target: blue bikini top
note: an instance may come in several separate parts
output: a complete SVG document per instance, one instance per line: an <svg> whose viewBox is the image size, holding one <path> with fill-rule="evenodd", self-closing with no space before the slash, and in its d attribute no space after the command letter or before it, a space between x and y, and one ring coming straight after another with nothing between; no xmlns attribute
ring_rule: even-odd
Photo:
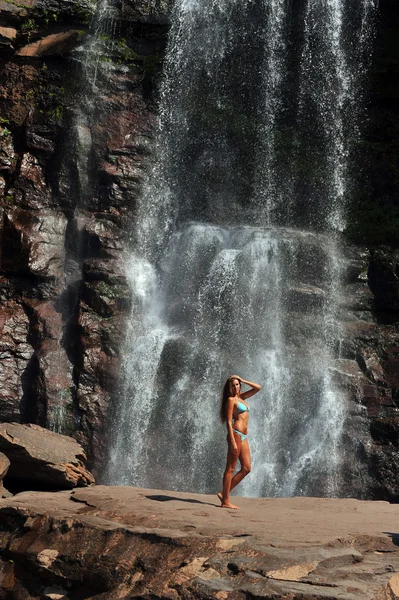
<svg viewBox="0 0 399 600"><path fill-rule="evenodd" d="M251 407L247 406L243 403L239 401L238 400L237 407L237 413L239 414L245 412L249 412L250 408Z"/></svg>

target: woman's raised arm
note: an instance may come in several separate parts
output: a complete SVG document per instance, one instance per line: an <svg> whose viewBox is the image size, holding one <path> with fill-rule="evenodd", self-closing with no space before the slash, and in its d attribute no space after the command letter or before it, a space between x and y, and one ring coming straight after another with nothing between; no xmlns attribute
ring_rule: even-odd
<svg viewBox="0 0 399 600"><path fill-rule="evenodd" d="M235 375L231 377L234 378L238 379L241 383L247 385L251 387L251 389L247 391L240 394L241 398L245 400L249 398L259 392L262 388L262 386L256 383L247 381L241 377Z"/></svg>

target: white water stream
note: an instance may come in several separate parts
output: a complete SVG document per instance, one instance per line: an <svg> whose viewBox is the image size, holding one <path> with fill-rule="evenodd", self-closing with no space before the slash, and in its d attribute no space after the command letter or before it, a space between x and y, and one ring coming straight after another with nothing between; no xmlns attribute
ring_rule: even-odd
<svg viewBox="0 0 399 600"><path fill-rule="evenodd" d="M254 469L236 492L250 495L340 495L340 438L345 415L345 399L333 382L331 368L341 334L337 314L342 263L337 232L344 226L346 196L349 190L348 163L356 135L353 110L358 111L364 50L368 43L373 1L358 0L358 11L346 0L306 0L296 16L289 0L179 0L174 9L162 87L155 163L142 196L133 233L133 251L126 261L133 301L123 358L123 384L114 420L107 481L111 483L206 492L219 490L226 452L225 431L218 421L220 394L225 379L234 371L263 385L263 391L251 400L250 441ZM291 40L294 28L299 47L293 52Z"/></svg>

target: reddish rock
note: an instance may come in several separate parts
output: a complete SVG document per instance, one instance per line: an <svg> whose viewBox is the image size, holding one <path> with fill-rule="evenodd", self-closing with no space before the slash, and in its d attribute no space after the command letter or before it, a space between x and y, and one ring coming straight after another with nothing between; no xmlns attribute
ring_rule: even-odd
<svg viewBox="0 0 399 600"><path fill-rule="evenodd" d="M52 302L44 302L30 301L28 305L30 309L31 329L31 335L34 339L37 362L37 393L40 397L45 398L45 415L42 423L57 433L73 433L75 429L73 401L72 395L74 390L73 367L68 358L67 353L62 343L64 328L63 318L61 310L57 310Z"/></svg>
<svg viewBox="0 0 399 600"><path fill-rule="evenodd" d="M384 355L382 361L385 377L389 386L393 388L395 391L399 391L399 357L398 346L388 347L384 349Z"/></svg>
<svg viewBox="0 0 399 600"><path fill-rule="evenodd" d="M11 172L15 169L17 158L15 151L12 137L11 132L7 127L0 127L0 137L1 141L0 152L0 171L7 173Z"/></svg>
<svg viewBox="0 0 399 600"><path fill-rule="evenodd" d="M3 82L1 88L2 95L1 100L3 111L9 121L15 126L20 127L24 127L30 112L34 109L36 101L36 88L39 84L40 72L36 65L28 64L17 64L13 62L8 62L3 69ZM7 6L13 6L11 3Z"/></svg>
<svg viewBox="0 0 399 600"><path fill-rule="evenodd" d="M67 30L67 31L51 34L39 40L25 46L16 52L16 55L27 57L55 55L68 53L74 48L79 41L82 33L78 30Z"/></svg>
<svg viewBox="0 0 399 600"><path fill-rule="evenodd" d="M30 211L13 208L6 211L7 220L9 225L19 237L22 254L26 258L23 266L33 274L43 277L64 277L64 268L63 264L64 254L64 240L67 221L63 213L48 210ZM14 268L12 263L9 268Z"/></svg>
<svg viewBox="0 0 399 600"><path fill-rule="evenodd" d="M24 374L28 368L29 362L33 354L33 349L28 342L29 320L21 305L11 300L1 306L0 314L0 420L19 420L21 412L21 401L24 395Z"/></svg>
<svg viewBox="0 0 399 600"><path fill-rule="evenodd" d="M112 600L134 598L152 598L198 600L213 598L221 600L240 600L247 597L261 598L315 600L381 600L396 597L382 594L395 592L399 570L399 555L391 525L399 518L399 507L394 505L349 500L306 498L280 499L236 499L242 510L236 512L221 509L215 496L121 487L96 486L88 489L54 493L24 493L0 502L0 551L1 555L0 588L10 595L19 593L18 598L27 590L39 597L68 590L67 597L79 597L85 589L84 597L93 600Z"/></svg>
<svg viewBox="0 0 399 600"><path fill-rule="evenodd" d="M388 385L382 364L377 353L368 348L361 348L359 353L359 357L362 361L362 364L368 376L372 381L378 385L387 387Z"/></svg>
<svg viewBox="0 0 399 600"><path fill-rule="evenodd" d="M30 486L52 489L70 489L76 486L86 486L94 483L94 478L84 465L86 457L82 448L74 439L48 430L33 424L23 425L15 423L2 423L0 427L0 449L7 457L11 463L8 474L8 482L28 490Z"/></svg>
<svg viewBox="0 0 399 600"><path fill-rule="evenodd" d="M25 153L22 158L19 170L18 178L14 184L15 190L15 198L19 205L24 208L33 209L43 209L51 203L51 192L48 187L43 171L37 159L29 153Z"/></svg>
<svg viewBox="0 0 399 600"><path fill-rule="evenodd" d="M124 109L114 111L96 125L94 130L96 134L96 140L111 153L116 152L120 153L128 151L136 151L138 146L137 135L143 135L143 133L152 131L151 123L147 109L142 99L133 96L130 100L135 104L129 106L130 110Z"/></svg>
<svg viewBox="0 0 399 600"><path fill-rule="evenodd" d="M4 453L0 453L0 496L1 498L5 498L11 496L10 492L5 488L3 482L4 478L7 474L10 464L10 462Z"/></svg>
<svg viewBox="0 0 399 600"><path fill-rule="evenodd" d="M358 394L363 405L367 407L369 416L376 416L384 413L384 407L390 406L393 407L392 394L391 390L382 389L370 384L361 386L358 392Z"/></svg>
<svg viewBox="0 0 399 600"><path fill-rule="evenodd" d="M11 27L0 27L0 45L12 45L16 38L17 32L17 30Z"/></svg>

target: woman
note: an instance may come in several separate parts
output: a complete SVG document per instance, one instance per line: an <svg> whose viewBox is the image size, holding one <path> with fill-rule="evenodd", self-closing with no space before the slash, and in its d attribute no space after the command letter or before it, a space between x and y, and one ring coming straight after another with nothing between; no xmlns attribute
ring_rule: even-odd
<svg viewBox="0 0 399 600"><path fill-rule="evenodd" d="M223 508L238 509L230 500L230 491L238 485L242 480L251 470L250 451L247 437L248 423L248 415L250 408L246 402L246 400L261 390L261 386L255 383L249 382L236 375L232 375L226 382L223 390L221 408L220 414L222 423L226 422L228 435L227 435L228 449L226 467L223 479L223 491L217 494ZM238 458L240 461L241 469L232 477ZM249 385L251 389L245 392L241 393L241 384Z"/></svg>

